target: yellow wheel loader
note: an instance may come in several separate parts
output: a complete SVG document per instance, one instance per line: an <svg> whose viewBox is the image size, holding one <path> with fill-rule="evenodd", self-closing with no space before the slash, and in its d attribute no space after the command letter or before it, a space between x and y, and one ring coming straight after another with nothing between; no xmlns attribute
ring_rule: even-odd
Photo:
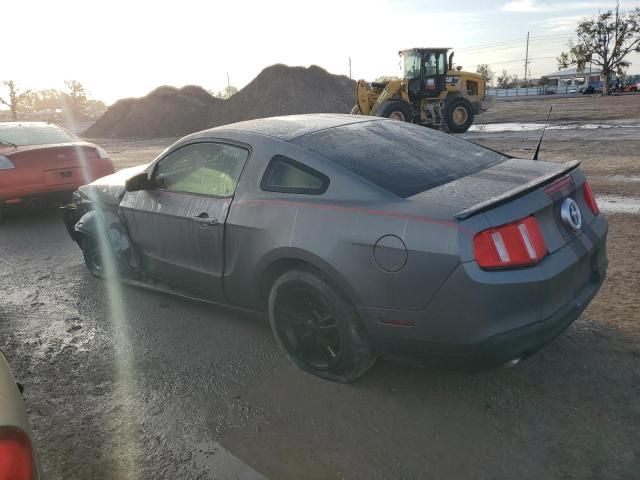
<svg viewBox="0 0 640 480"><path fill-rule="evenodd" d="M351 112L352 114L371 115L420 124L435 129L441 129L454 133L463 133L472 125L474 116L482 112L482 104L485 97L485 82L479 74L453 69L453 51L447 59L448 48L413 48L399 52L403 69L403 79L381 83L358 80L356 91L356 103Z"/></svg>

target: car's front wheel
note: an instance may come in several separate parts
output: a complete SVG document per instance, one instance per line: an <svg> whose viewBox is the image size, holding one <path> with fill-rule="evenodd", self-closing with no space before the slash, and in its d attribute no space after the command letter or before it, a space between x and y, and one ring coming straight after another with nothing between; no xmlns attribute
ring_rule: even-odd
<svg viewBox="0 0 640 480"><path fill-rule="evenodd" d="M376 361L376 355L366 332L355 309L342 294L317 273L309 269L295 269L285 273L274 282L269 297L269 315L272 329L278 345L291 362L306 371L325 379L345 383L354 381L366 373Z"/></svg>
<svg viewBox="0 0 640 480"><path fill-rule="evenodd" d="M81 246L85 263L89 271L95 276L99 278L104 278L105 274L104 261L103 255L99 247L99 241L88 235L83 235L81 241Z"/></svg>

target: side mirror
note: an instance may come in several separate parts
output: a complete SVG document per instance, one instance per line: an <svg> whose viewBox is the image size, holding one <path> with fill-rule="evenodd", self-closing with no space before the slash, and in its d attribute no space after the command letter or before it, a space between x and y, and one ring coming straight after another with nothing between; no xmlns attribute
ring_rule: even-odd
<svg viewBox="0 0 640 480"><path fill-rule="evenodd" d="M149 187L151 183L148 177L147 172L142 172L128 179L125 184L125 189L129 192L133 192L143 190Z"/></svg>

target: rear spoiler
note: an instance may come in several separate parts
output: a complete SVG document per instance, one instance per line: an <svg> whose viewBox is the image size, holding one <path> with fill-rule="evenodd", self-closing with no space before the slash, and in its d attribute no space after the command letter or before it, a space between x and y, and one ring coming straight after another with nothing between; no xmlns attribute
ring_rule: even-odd
<svg viewBox="0 0 640 480"><path fill-rule="evenodd" d="M516 197L523 195L535 189L543 184L551 181L575 169L580 165L581 161L570 161L558 165L558 167L551 171L524 184L494 197L463 210L456 214L455 217L461 220L501 204Z"/></svg>

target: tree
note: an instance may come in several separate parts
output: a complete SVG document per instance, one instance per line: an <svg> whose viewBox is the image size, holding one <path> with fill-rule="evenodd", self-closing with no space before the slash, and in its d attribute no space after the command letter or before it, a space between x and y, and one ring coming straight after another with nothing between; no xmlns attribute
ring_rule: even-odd
<svg viewBox="0 0 640 480"><path fill-rule="evenodd" d="M550 84L550 81L548 77L544 76L543 76L539 79L538 84L540 86L546 86Z"/></svg>
<svg viewBox="0 0 640 480"><path fill-rule="evenodd" d="M495 74L489 66L488 64L482 64L477 66L476 72L480 74L487 85L491 83L495 75Z"/></svg>
<svg viewBox="0 0 640 480"><path fill-rule="evenodd" d="M497 88L509 88L510 85L512 81L512 77L508 74L507 70L503 70L501 74L497 76L496 83Z"/></svg>
<svg viewBox="0 0 640 480"><path fill-rule="evenodd" d="M556 58L557 66L559 71L565 69L566 69L573 63L569 54L569 53L565 52L561 52L559 56L557 57Z"/></svg>
<svg viewBox="0 0 640 480"><path fill-rule="evenodd" d="M56 89L42 89L40 90L31 90L24 100L23 107L24 111L37 112L45 110L55 110L63 107L63 92Z"/></svg>
<svg viewBox="0 0 640 480"><path fill-rule="evenodd" d="M9 107L12 117L13 121L16 121L18 112L21 108L29 94L30 94L30 90L20 92L18 88L13 80L4 80L3 85L8 89L8 101L1 97L0 98L0 103L1 103Z"/></svg>
<svg viewBox="0 0 640 480"><path fill-rule="evenodd" d="M399 80L399 77L392 75L384 75L378 77L374 79L374 82L381 83L388 83L392 81Z"/></svg>
<svg viewBox="0 0 640 480"><path fill-rule="evenodd" d="M630 64L627 58L631 52L640 52L640 8L636 8L633 12L621 14L618 3L614 11L610 10L600 14L595 19L585 19L579 23L576 29L577 42L569 42L571 61L576 64L578 70L582 71L587 63L592 63L601 67L602 73L604 77L603 94L607 95L609 91L609 84L613 73L621 74Z"/></svg>
<svg viewBox="0 0 640 480"><path fill-rule="evenodd" d="M229 85L226 87L221 91L219 91L213 95L214 97L224 99L228 99L234 95L238 92L238 90L235 86Z"/></svg>
<svg viewBox="0 0 640 480"><path fill-rule="evenodd" d="M75 80L66 80L65 83L67 90L64 94L64 98L67 108L73 116L77 118L83 114L87 99L87 91L81 83Z"/></svg>

